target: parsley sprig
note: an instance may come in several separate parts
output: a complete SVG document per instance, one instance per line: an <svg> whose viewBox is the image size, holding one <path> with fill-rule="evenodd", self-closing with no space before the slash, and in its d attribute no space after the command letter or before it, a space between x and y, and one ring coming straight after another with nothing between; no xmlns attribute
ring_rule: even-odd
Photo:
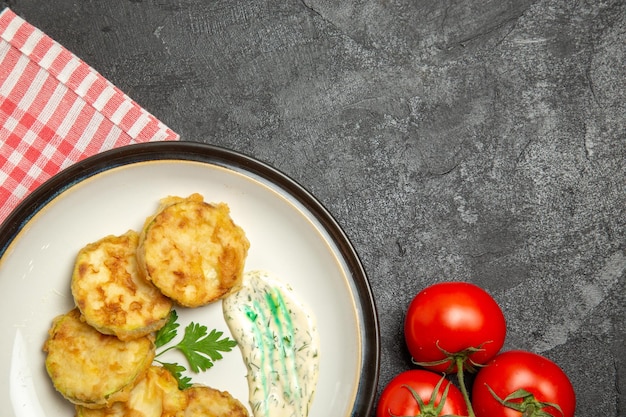
<svg viewBox="0 0 626 417"><path fill-rule="evenodd" d="M227 336L223 337L223 332L214 329L209 332L206 326L192 322L185 328L183 337L178 343L168 346L177 335L179 326L176 310L172 310L167 323L157 332L155 342L157 350L155 361L159 363L177 379L180 390L191 386L191 378L182 373L186 371L185 367L175 362L171 363L157 359L168 351L176 349L182 353L186 358L191 371L198 373L212 367L214 362L223 358L221 352L229 352L238 344Z"/></svg>

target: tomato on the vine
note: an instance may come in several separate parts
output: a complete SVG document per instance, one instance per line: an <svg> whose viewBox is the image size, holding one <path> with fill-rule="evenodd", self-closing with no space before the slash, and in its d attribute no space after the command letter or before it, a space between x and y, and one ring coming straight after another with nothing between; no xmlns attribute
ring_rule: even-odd
<svg viewBox="0 0 626 417"><path fill-rule="evenodd" d="M477 374L473 384L472 401L476 417L549 417L570 417L574 416L576 401L574 389L567 375L557 364L545 357L528 351L515 350L501 353L488 362Z"/></svg>
<svg viewBox="0 0 626 417"><path fill-rule="evenodd" d="M442 376L430 371L415 369L402 372L393 378L385 387L382 392L377 406L376 417L413 416L467 416L467 410L464 398L458 388Z"/></svg>
<svg viewBox="0 0 626 417"><path fill-rule="evenodd" d="M458 371L457 365L463 362L463 367L471 368L473 364L483 364L496 355L503 346L506 333L506 322L502 311L491 295L477 285L465 282L443 282L429 286L417 294L411 302L405 319L404 332L408 349L415 362L429 369L441 372L449 372Z"/></svg>

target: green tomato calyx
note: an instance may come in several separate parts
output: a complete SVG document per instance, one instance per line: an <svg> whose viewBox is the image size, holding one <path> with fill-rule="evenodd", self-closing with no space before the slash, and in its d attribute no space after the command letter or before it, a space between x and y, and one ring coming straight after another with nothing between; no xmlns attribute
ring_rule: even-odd
<svg viewBox="0 0 626 417"><path fill-rule="evenodd" d="M439 417L445 404L450 386L450 383L447 384L442 394L440 402L435 406L436 399L441 387L441 384L447 379L443 375L434 388L428 403L425 403L417 392L413 388L406 384L401 386L410 391L413 397L417 403L419 408L419 413L415 416L398 416L389 411L389 415L392 417ZM460 417L462 416L450 415L449 414L441 417Z"/></svg>
<svg viewBox="0 0 626 417"><path fill-rule="evenodd" d="M557 417L543 409L550 407L555 409L563 416L562 410L558 404L554 403L538 401L533 394L523 389L519 389L510 394L503 399L501 398L486 384L486 386L494 398L502 405L506 407L520 412L522 417Z"/></svg>
<svg viewBox="0 0 626 417"><path fill-rule="evenodd" d="M438 365L449 364L448 368L443 372L447 374L455 372L455 369L460 363L464 369L471 373L476 372L477 368L481 367L484 365L474 362L471 358L472 355L477 352L484 351L483 345L493 342L488 340L477 347L469 347L457 352L450 352L440 347L437 340L437 347L445 357L443 359L430 362L424 362L416 361L412 358L412 363L419 366L427 367L440 366Z"/></svg>

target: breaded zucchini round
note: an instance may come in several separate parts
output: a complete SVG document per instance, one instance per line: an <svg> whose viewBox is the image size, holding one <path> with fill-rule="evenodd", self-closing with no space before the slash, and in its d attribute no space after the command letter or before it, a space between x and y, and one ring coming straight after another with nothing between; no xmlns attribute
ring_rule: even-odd
<svg viewBox="0 0 626 417"><path fill-rule="evenodd" d="M186 408L188 401L186 394L178 389L178 383L171 373L161 366L151 366L146 373L137 383L130 393L127 401L114 403L109 407L98 409L90 409L80 405L76 405L76 417L172 417Z"/></svg>
<svg viewBox="0 0 626 417"><path fill-rule="evenodd" d="M248 412L241 402L232 396L227 392L204 386L198 385L185 390L188 400L188 404L183 413L176 417L248 417Z"/></svg>
<svg viewBox="0 0 626 417"><path fill-rule="evenodd" d="M153 285L147 281L137 268L136 255L139 237L135 231L130 230L121 236L108 236L82 248L77 255L71 282L71 289L74 299L86 322L103 333L116 335L122 340L128 340L146 335L161 328L166 322L173 303Z"/></svg>
<svg viewBox="0 0 626 417"><path fill-rule="evenodd" d="M47 354L45 362L46 369L56 389L70 402L90 408L100 408L108 406L117 401L126 401L130 391L152 363L155 353L154 336L150 335L128 341L122 341L115 336L102 334L81 319L79 310L75 308L69 312L54 319L53 323L43 349Z"/></svg>
<svg viewBox="0 0 626 417"><path fill-rule="evenodd" d="M204 202L202 195L194 194L186 198L171 197L161 200L161 204L155 215L148 218L141 233L137 255L138 264L148 279L167 296L184 307L196 307L204 305L223 297L241 286L243 270L249 247L249 242L242 228L236 225L230 217L229 207L225 203L211 204Z"/></svg>

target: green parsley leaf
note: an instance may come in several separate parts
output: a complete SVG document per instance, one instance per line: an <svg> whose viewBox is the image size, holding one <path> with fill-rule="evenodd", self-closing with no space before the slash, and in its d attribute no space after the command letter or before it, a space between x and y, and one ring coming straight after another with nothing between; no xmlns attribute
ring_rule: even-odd
<svg viewBox="0 0 626 417"><path fill-rule="evenodd" d="M173 340L177 333L177 328L181 325L177 322L178 316L176 310L172 310L169 315L167 323L157 332L156 337L155 344L158 349Z"/></svg>
<svg viewBox="0 0 626 417"><path fill-rule="evenodd" d="M196 373L212 368L214 362L223 358L221 352L229 352L238 344L227 336L223 337L223 332L214 329L209 332L206 326L191 322L185 329L182 340L176 344L166 347L157 353L155 359L177 379L180 389L191 387L191 378L183 376L183 372L187 371L185 367L177 363L167 363L161 361L157 358L169 350L178 349L186 358L191 370ZM173 309L165 326L157 332L155 342L157 348L162 348L171 342L176 336L179 325L177 312Z"/></svg>
<svg viewBox="0 0 626 417"><path fill-rule="evenodd" d="M185 329L185 333L181 342L176 346L186 357L193 372L205 371L213 366L213 362L223 358L220 352L230 352L236 345L235 341L223 336L223 332L213 329L207 335L207 327L196 323L191 322Z"/></svg>
<svg viewBox="0 0 626 417"><path fill-rule="evenodd" d="M177 380L179 389L183 390L192 386L191 382L191 378L187 376L183 376L182 372L186 371L184 367L176 363L171 363L159 362L162 366L170 372L175 378Z"/></svg>

